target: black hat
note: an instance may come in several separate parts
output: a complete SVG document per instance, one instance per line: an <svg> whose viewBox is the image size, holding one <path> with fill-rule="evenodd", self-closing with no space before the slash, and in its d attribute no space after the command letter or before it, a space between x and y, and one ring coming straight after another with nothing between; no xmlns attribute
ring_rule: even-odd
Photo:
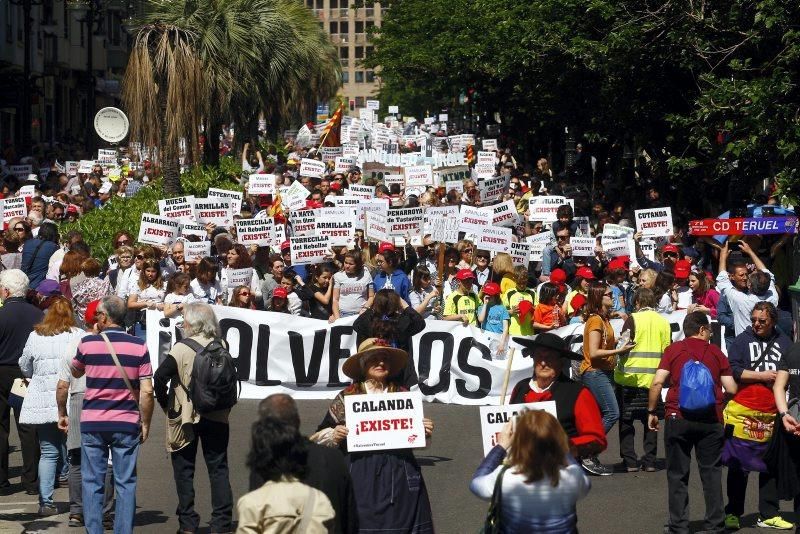
<svg viewBox="0 0 800 534"><path fill-rule="evenodd" d="M569 350L569 345L566 339L562 338L555 334L549 333L542 333L532 337L514 337L513 341L518 344L523 346L522 356L532 356L535 348L545 348L557 351L564 357L571 360L580 361L584 359L582 354L575 353Z"/></svg>

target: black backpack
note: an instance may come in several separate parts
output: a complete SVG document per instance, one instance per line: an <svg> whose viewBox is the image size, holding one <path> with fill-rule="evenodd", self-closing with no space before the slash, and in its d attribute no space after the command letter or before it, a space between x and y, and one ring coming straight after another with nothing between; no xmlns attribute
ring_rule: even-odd
<svg viewBox="0 0 800 534"><path fill-rule="evenodd" d="M195 351L195 355L189 388L185 388L195 410L200 414L231 408L237 403L240 389L236 364L223 340L216 338L204 347L190 337L180 341Z"/></svg>

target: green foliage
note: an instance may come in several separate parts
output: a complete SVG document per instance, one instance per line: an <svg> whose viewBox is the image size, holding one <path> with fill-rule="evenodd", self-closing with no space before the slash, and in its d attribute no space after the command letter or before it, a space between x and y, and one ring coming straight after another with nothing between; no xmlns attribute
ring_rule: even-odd
<svg viewBox="0 0 800 534"><path fill-rule="evenodd" d="M158 200L165 198L163 191L163 179L159 178L139 190L135 196L128 198L115 197L102 208L93 210L80 218L74 223L65 223L61 225L61 235L75 228L83 233L84 239L91 249L93 257L103 261L113 253L112 241L115 233L122 230L127 230L136 238L138 231L142 213L158 214ZM241 191L242 189L238 182L241 166L231 157L221 159L219 167L197 167L181 175L181 181L185 195L192 195L196 197L206 197L209 188L218 188Z"/></svg>

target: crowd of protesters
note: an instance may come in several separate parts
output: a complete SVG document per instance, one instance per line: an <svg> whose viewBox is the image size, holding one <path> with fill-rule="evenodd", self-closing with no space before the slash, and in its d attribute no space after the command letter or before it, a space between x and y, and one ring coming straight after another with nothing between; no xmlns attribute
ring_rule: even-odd
<svg viewBox="0 0 800 534"><path fill-rule="evenodd" d="M584 173L553 174L545 158L528 170L506 149L496 150L496 175L508 177L500 202L512 199L520 220L512 229L515 242L543 234L547 242L541 254L519 265L510 254L480 249L468 231L446 244L427 234L375 242L358 229L349 244L331 247L325 261L310 265L292 265L291 214L274 195L248 195L246 175L275 173L277 187L299 181L307 190L306 210L330 206L354 184L374 186L375 197L386 199L390 207L482 206L479 179L465 178L459 190L431 187L409 194L356 167L318 177L298 176L302 158L322 159L321 150L289 145L287 156L259 153L246 146L242 156L244 193L241 217L267 215L286 227L289 238L270 248L238 244L236 227L205 226L207 236L181 238L166 247L137 243L135 229L120 228L113 238L113 256L99 259L78 230L60 234L59 222L73 220L144 188L158 170L146 162L129 171L127 158L111 181L103 164L73 176L55 161L46 173L3 178L1 195L13 199L27 184L27 215L7 219L0 246L0 489L9 488L8 446L11 389L16 379L30 379L24 403L14 411L23 451L23 490L39 495L41 516L54 515L53 490L59 483L70 487L70 524L95 532L116 519L118 532L129 532L134 522L137 453L147 436L155 399L173 422L169 438L181 532L195 532L201 519L193 507L195 458L199 442L211 477L212 531L233 531L233 504L227 462L229 408L202 414L192 408L187 388L197 348L177 343L154 375L145 344L148 310L161 310L203 349L220 336L211 304L269 311L333 322L353 315L359 350L342 368L353 383L338 395L311 440L300 436L296 408L290 398L266 398L254 429L249 465L253 473L252 492L238 501L239 530L263 532L265 521L281 514L281 506L309 508L309 516L297 519L338 532L370 531L433 532L434 519L419 465L408 450L356 455L347 451L343 401L345 395L406 391L419 380L408 352L411 338L433 320L457 321L499 335L491 353L501 359L514 339L534 361L532 378L514 387L512 402L557 401L559 416L527 415L507 429L472 481L472 491L485 499L502 488L506 523L530 531L574 532L575 502L589 491L589 475L607 476L616 471L598 460L613 426L618 427L623 472L656 472L657 432L663 424L667 458L670 532L687 532L689 460L694 447L706 498L705 529L739 528L748 472L759 472L759 526L782 529L794 527L779 515L778 500L800 495L800 416L791 401L800 396L798 345L793 346L787 287L791 281L792 235L759 235L720 239L691 236L683 214L677 214L672 234L657 240L654 254L643 250L643 236L633 228L633 209L661 206L659 189L649 187L636 206L613 202L601 192L591 198ZM689 413L677 399L685 366L696 359L710 368L716 404L704 413ZM531 218L528 201L537 195L565 195L575 202L559 206L554 222ZM628 254L611 256L603 249L601 235L608 224L628 229L634 245ZM551 332L569 324L583 324L583 351L573 352ZM327 486L322 466L339 466L363 482L344 489ZM684 340L673 343L667 313L685 311ZM187 260L184 244L201 239L210 241L210 256ZM596 237L593 255L574 256L570 237ZM712 319L725 327L722 349L710 343ZM634 421L643 423L644 455L636 455ZM111 386L117 352L127 380ZM248 283L232 284L233 271L252 269ZM727 506L723 507L721 464L728 465ZM559 504L554 508L537 500L545 492ZM760 192L763 203L776 204L776 197ZM736 396L724 406L722 389ZM624 323L617 336L611 321ZM265 510L265 500L283 503ZM503 480L503 461L512 468ZM669 384L665 402L659 392Z"/></svg>

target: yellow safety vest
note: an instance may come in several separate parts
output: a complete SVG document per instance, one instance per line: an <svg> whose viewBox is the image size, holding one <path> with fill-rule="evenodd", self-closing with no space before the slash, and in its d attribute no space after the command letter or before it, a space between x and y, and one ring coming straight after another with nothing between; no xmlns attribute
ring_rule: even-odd
<svg viewBox="0 0 800 534"><path fill-rule="evenodd" d="M623 386L634 387L649 389L665 349L671 342L671 330L669 322L657 312L653 310L644 310L632 314L635 332L635 345L629 353L618 358L618 363L614 373L615 382Z"/></svg>

